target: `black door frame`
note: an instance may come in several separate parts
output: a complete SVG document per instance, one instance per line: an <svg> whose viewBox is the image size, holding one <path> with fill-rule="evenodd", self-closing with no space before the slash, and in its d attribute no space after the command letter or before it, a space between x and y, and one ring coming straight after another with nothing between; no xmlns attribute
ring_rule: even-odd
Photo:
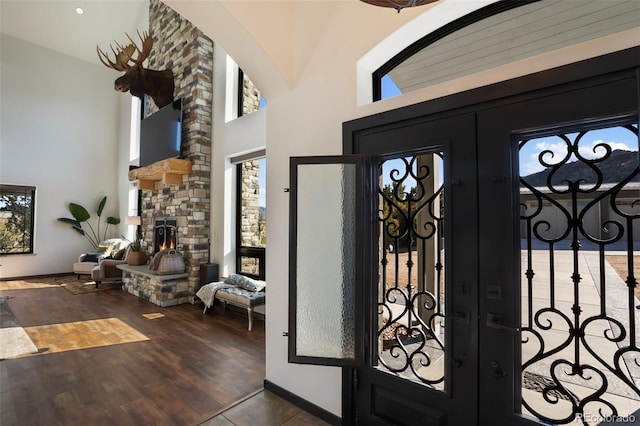
<svg viewBox="0 0 640 426"><path fill-rule="evenodd" d="M444 335L445 359L456 358L455 368L448 362L444 364L446 381L440 383L444 388L427 390L429 396L426 400L412 401L412 396L425 392L425 387L411 380L398 380L395 376L379 370L359 369L358 387L370 389L375 398L363 398L360 403L363 411L376 411L376 421L384 422L399 415L405 420L401 424L408 424L416 418L430 419L436 425L447 416L445 409L460 401L466 401L466 410L456 412L456 423L465 424L475 417L477 409L475 402L475 384L464 387L468 379L477 377L476 364L462 361L477 358L477 286L472 281L478 268L476 258L465 254L475 252L477 246L475 221L465 219L477 217L476 184L475 119L473 113L430 120L421 120L408 126L392 128L378 133L367 135L366 149L360 154L369 160L368 186L366 192L369 196L362 216L367 230L379 229L381 223L377 214L382 208L378 203L380 162L403 157L412 157L436 152L442 155L444 182L459 182L454 185L444 185L444 221L438 225L432 224L445 239L447 248L444 258L444 274L447 283L444 310L445 330L455 330ZM377 286L364 284L381 282L371 266L363 271L362 294L365 316L362 333L366 336L364 358L365 362L380 359L373 343L379 336L377 301L392 302L388 297L378 293ZM395 344L387 353L404 353L407 361L401 368L410 375L418 359L430 364L431 356L421 347L406 348ZM380 258L378 236L366 231L367 242L363 244L363 256L369 260L369 265L379 265L385 260ZM408 292L406 301L412 304L412 312L428 300L417 293ZM411 329L427 341L434 329L417 327L413 324ZM415 194L409 197L418 205L426 203L426 199ZM461 232L453 233L451 223L456 223ZM421 239L420 232L410 232L412 238ZM426 179L429 174L425 169L417 173ZM435 237L423 236L422 242L433 241ZM419 208L423 213L430 209L425 205ZM425 379L414 371L416 380ZM405 219L411 223L418 216ZM420 256L416 253L410 257L415 260ZM399 176L405 172L400 165ZM451 158L455 158L459 161L454 165ZM459 318L453 321L454 311ZM399 403L403 408L397 409Z"/></svg>
<svg viewBox="0 0 640 426"><path fill-rule="evenodd" d="M495 417L512 415L513 409L501 402L507 400L520 401L520 366L511 360L521 360L521 342L531 338L530 329L522 324L522 335L509 331L520 325L521 303L509 303L521 300L521 282L523 275L521 268L520 245L519 190L520 172L516 169L517 141L543 133L569 133L597 126L607 127L631 120L638 121L638 80L632 73L611 81L599 81L595 84L496 108L486 109L478 113L477 130L479 144L486 143L479 150L478 197L492 209L480 209L479 226L482 233L492 229L502 229L490 239L481 237L479 246L480 274L480 325L486 325L489 321L489 312L498 314L507 328L491 327L480 327L480 389L489 390L493 398L483 405L480 419L482 425L499 422ZM492 365L498 365L503 375L499 380L513 383L512 388L497 386ZM499 263L493 260L496 247L513 247L513 250L502 250ZM500 284L500 297L489 297L491 285ZM484 349L502 346L503 351L490 355Z"/></svg>
<svg viewBox="0 0 640 426"><path fill-rule="evenodd" d="M525 76L410 106L350 121L343 123L343 155L358 154L363 151L362 143L364 136L394 128L405 127L426 119L432 120L467 113L477 113L490 108L503 107L555 94L631 78L640 81L640 47L634 47L617 52ZM343 425L356 424L356 401L353 390L357 387L357 369L343 368L343 391L342 421ZM366 321L366 312L360 321Z"/></svg>

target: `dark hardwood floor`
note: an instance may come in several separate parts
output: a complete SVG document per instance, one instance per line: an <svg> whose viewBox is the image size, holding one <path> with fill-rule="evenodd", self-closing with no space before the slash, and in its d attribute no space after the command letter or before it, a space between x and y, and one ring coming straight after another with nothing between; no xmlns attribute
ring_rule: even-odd
<svg viewBox="0 0 640 426"><path fill-rule="evenodd" d="M247 332L247 319L240 314L217 307L215 313L203 315L199 305L186 304L168 308L161 308L118 289L75 295L58 286L31 289L5 290L0 281L0 296L11 297L7 302L19 324L26 329L36 326L116 318L150 339L136 342L58 352L48 352L0 361L0 422L2 426L23 425L196 425L212 417L246 396L262 389L265 375L264 321L255 321L253 332ZM143 314L162 313L164 317L148 320Z"/></svg>

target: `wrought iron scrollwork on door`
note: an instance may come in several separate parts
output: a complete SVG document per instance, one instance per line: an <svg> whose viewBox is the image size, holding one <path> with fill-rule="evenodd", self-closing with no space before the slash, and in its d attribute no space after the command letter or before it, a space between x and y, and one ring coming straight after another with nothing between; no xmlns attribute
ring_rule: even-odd
<svg viewBox="0 0 640 426"><path fill-rule="evenodd" d="M631 416L640 406L640 350L638 346L638 317L634 292L637 285L638 258L635 254L640 238L640 178L637 124L630 123L614 126L526 139L519 142L521 175L520 180L520 199L523 277L522 282L522 404L526 412L546 422L564 424L577 420L585 424L595 424L609 416ZM610 264L612 249L624 259L624 271L620 277ZM535 166L539 172L529 174L525 168Z"/></svg>
<svg viewBox="0 0 640 426"><path fill-rule="evenodd" d="M443 166L443 154L438 152L384 161L380 163L379 205L379 247L380 267L378 293L378 368L411 380L439 388L444 386L445 341L444 336L444 243L443 225L444 219L444 184L441 173Z"/></svg>

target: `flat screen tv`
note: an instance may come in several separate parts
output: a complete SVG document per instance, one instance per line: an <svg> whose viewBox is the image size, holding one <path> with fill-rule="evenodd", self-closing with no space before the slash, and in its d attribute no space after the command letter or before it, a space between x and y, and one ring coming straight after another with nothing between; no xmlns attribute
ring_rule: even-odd
<svg viewBox="0 0 640 426"><path fill-rule="evenodd" d="M182 99L178 99L171 104L165 106L154 113L141 120L140 133L140 166L143 167L168 158L173 158L180 157L181 137L182 107Z"/></svg>

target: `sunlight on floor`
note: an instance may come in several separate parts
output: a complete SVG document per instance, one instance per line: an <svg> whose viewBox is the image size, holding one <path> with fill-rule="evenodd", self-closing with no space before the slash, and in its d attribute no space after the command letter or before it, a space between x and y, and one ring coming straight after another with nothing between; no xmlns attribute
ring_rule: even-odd
<svg viewBox="0 0 640 426"><path fill-rule="evenodd" d="M23 328L37 348L49 348L45 354L113 345L150 340L144 334L140 333L119 319L115 318L103 319L28 327Z"/></svg>
<svg viewBox="0 0 640 426"><path fill-rule="evenodd" d="M160 313L150 313L148 314L143 314L142 316L149 320L161 318L166 316L165 315Z"/></svg>
<svg viewBox="0 0 640 426"><path fill-rule="evenodd" d="M23 280L14 280L10 281L0 282L0 290L14 290L33 289L46 288L59 287L59 285L54 283L45 283L33 281L34 282Z"/></svg>

